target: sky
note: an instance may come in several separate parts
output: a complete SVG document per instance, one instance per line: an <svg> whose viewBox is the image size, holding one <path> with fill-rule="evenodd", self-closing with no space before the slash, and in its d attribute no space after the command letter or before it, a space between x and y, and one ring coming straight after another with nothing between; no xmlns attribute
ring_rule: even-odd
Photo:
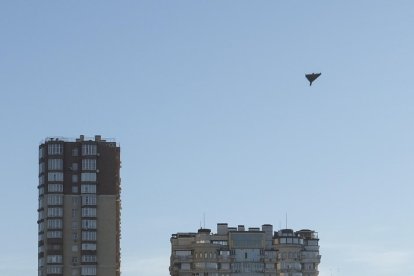
<svg viewBox="0 0 414 276"><path fill-rule="evenodd" d="M286 213L289 229L314 229L319 234L321 255L320 276L342 275L365 276L414 275L413 203L414 157L414 99L412 87L414 56L414 2L409 0L291 1L204 0L98 1L0 1L0 118L3 155L1 161L3 199L0 203L2 245L0 275L10 276L37 275L37 200L38 146L47 137L101 136L116 139L121 145L122 211L122 275L168 276L171 233L194 232L201 226L215 230L217 223L227 222L231 226L259 227L263 224L273 224L275 230L286 227ZM321 75L310 87L304 74L321 71Z"/></svg>

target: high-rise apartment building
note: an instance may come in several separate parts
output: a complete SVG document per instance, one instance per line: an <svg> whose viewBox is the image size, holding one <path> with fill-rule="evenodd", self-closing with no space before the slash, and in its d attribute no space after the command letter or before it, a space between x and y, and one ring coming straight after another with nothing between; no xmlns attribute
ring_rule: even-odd
<svg viewBox="0 0 414 276"><path fill-rule="evenodd" d="M283 229L273 233L273 225L266 224L259 228L250 228L246 229L242 224L237 227L228 227L228 223L218 223L217 228L217 233L213 234L210 229L199 229L197 233L193 232L172 234L171 241L170 275L175 276L228 276L232 275L249 276L315 276L319 274L318 267L321 257L319 253L318 237L316 232L311 230L302 230L295 232L290 229Z"/></svg>
<svg viewBox="0 0 414 276"><path fill-rule="evenodd" d="M116 142L103 139L98 135L91 139L85 138L82 134L79 139L47 138L39 147L39 180L38 189L39 195L38 218L38 276L87 276L91 275L108 276L120 276L120 148Z"/></svg>

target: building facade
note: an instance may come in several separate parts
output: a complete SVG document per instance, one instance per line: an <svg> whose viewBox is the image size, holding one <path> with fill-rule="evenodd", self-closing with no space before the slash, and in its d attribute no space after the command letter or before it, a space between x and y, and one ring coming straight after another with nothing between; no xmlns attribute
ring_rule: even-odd
<svg viewBox="0 0 414 276"><path fill-rule="evenodd" d="M98 135L90 139L81 135L79 139L48 138L39 145L39 177L38 190L39 194L38 217L38 276L87 276L91 275L108 276L120 276L120 212L121 208L120 195L120 148L115 141L104 140Z"/></svg>
<svg viewBox="0 0 414 276"><path fill-rule="evenodd" d="M218 223L217 228L217 233L212 233L210 229L199 229L198 232L178 233L172 235L171 240L170 276L228 276L232 275L249 276L315 276L319 274L318 268L321 258L319 251L319 241L317 233L311 230L302 230L295 232L290 229L283 229L273 233L273 226L269 224L262 225L261 229L256 227L247 229L242 225L235 227L228 227L228 223Z"/></svg>

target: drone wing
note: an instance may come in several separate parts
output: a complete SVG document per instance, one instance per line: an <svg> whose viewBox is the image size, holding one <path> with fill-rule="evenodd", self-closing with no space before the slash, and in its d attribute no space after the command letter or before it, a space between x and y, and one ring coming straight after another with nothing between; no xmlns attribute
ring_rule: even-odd
<svg viewBox="0 0 414 276"><path fill-rule="evenodd" d="M311 74L307 74L305 75L308 80L310 83L311 86L312 84L312 82L316 80L321 74L322 73L313 73Z"/></svg>

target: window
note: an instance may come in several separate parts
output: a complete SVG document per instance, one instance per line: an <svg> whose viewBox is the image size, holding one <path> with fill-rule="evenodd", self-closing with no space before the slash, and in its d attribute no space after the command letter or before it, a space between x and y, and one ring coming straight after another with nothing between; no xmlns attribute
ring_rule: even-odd
<svg viewBox="0 0 414 276"><path fill-rule="evenodd" d="M221 263L221 269L225 270L229 270L230 268L230 264L228 263ZM226 275L228 275L227 273Z"/></svg>
<svg viewBox="0 0 414 276"><path fill-rule="evenodd" d="M50 251L55 251L62 250L62 244L52 244L54 243L47 245L47 250Z"/></svg>
<svg viewBox="0 0 414 276"><path fill-rule="evenodd" d="M82 220L82 229L96 229L96 220Z"/></svg>
<svg viewBox="0 0 414 276"><path fill-rule="evenodd" d="M97 153L97 145L95 144L83 144L82 147L82 156L89 155L96 155Z"/></svg>
<svg viewBox="0 0 414 276"><path fill-rule="evenodd" d="M40 185L44 184L45 180L45 179L44 175L40 175L42 176L39 176L39 185Z"/></svg>
<svg viewBox="0 0 414 276"><path fill-rule="evenodd" d="M182 263L181 266L181 270L190 270L191 268L190 263Z"/></svg>
<svg viewBox="0 0 414 276"><path fill-rule="evenodd" d="M181 257L191 256L191 251L189 250L176 250L175 253L176 256L183 256Z"/></svg>
<svg viewBox="0 0 414 276"><path fill-rule="evenodd" d="M48 191L49 193L60 192L60 193L63 192L63 184L58 184L52 183L54 184L48 184Z"/></svg>
<svg viewBox="0 0 414 276"><path fill-rule="evenodd" d="M83 266L81 269L81 275L84 276L96 275L96 267L94 266Z"/></svg>
<svg viewBox="0 0 414 276"><path fill-rule="evenodd" d="M62 274L63 272L62 266L47 266L47 274Z"/></svg>
<svg viewBox="0 0 414 276"><path fill-rule="evenodd" d="M40 187L38 188L39 196L45 195L44 194L44 187Z"/></svg>
<svg viewBox="0 0 414 276"><path fill-rule="evenodd" d="M48 170L62 170L63 168L63 160L61 159L49 159L48 162Z"/></svg>
<svg viewBox="0 0 414 276"><path fill-rule="evenodd" d="M48 181L63 181L63 172L49 172L48 175Z"/></svg>
<svg viewBox="0 0 414 276"><path fill-rule="evenodd" d="M96 194L96 185L94 184L82 184L81 187L81 193L85 193Z"/></svg>
<svg viewBox="0 0 414 276"><path fill-rule="evenodd" d="M63 144L48 144L48 155L62 155L63 153Z"/></svg>
<svg viewBox="0 0 414 276"><path fill-rule="evenodd" d="M78 169L78 163L72 163L71 170L73 171L77 171Z"/></svg>
<svg viewBox="0 0 414 276"><path fill-rule="evenodd" d="M82 162L82 170L96 170L96 159L83 159Z"/></svg>
<svg viewBox="0 0 414 276"><path fill-rule="evenodd" d="M97 256L95 255L83 255L82 258L82 262L97 262Z"/></svg>
<svg viewBox="0 0 414 276"><path fill-rule="evenodd" d="M96 208L82 208L82 217L96 217Z"/></svg>
<svg viewBox="0 0 414 276"><path fill-rule="evenodd" d="M40 220L44 219L44 211L42 210L41 209L38 213L38 220Z"/></svg>
<svg viewBox="0 0 414 276"><path fill-rule="evenodd" d="M77 264L78 262L78 257L72 257L72 264Z"/></svg>
<svg viewBox="0 0 414 276"><path fill-rule="evenodd" d="M62 238L62 231L48 231L47 234L47 238Z"/></svg>
<svg viewBox="0 0 414 276"><path fill-rule="evenodd" d="M47 204L50 205L63 205L63 195L58 195L54 194L52 195L48 195L47 198Z"/></svg>
<svg viewBox="0 0 414 276"><path fill-rule="evenodd" d="M38 262L38 266L40 267L44 266L44 258L39 258ZM44 252L42 251L44 250L40 251L40 246L39 248L39 253L42 252Z"/></svg>
<svg viewBox="0 0 414 276"><path fill-rule="evenodd" d="M39 148L39 159L40 159L44 157L44 147L40 147L42 148Z"/></svg>
<svg viewBox="0 0 414 276"><path fill-rule="evenodd" d="M38 232L43 232L44 230L44 222L40 222L38 225Z"/></svg>
<svg viewBox="0 0 414 276"><path fill-rule="evenodd" d="M194 262L194 267L197 269L205 269L205 263L197 262L195 264Z"/></svg>
<svg viewBox="0 0 414 276"><path fill-rule="evenodd" d="M43 204L44 202L43 197L40 197L38 200L38 207L39 209L43 208Z"/></svg>
<svg viewBox="0 0 414 276"><path fill-rule="evenodd" d="M62 217L63 215L63 208L57 207L47 208L47 213L48 217Z"/></svg>
<svg viewBox="0 0 414 276"><path fill-rule="evenodd" d="M76 221L72 221L72 229L74 230L78 229L78 222Z"/></svg>
<svg viewBox="0 0 414 276"><path fill-rule="evenodd" d="M228 245L228 241L224 240L214 240L213 239L212 244L227 245Z"/></svg>
<svg viewBox="0 0 414 276"><path fill-rule="evenodd" d="M220 251L220 255L223 256L229 256L230 255L230 251L226 250L222 251L224 250Z"/></svg>
<svg viewBox="0 0 414 276"><path fill-rule="evenodd" d="M206 264L206 269L217 269L218 266L217 263L213 263L209 262L207 263ZM215 274L209 274L213 276Z"/></svg>
<svg viewBox="0 0 414 276"><path fill-rule="evenodd" d="M81 173L81 181L84 182L96 182L96 173Z"/></svg>
<svg viewBox="0 0 414 276"><path fill-rule="evenodd" d="M77 216L77 210L78 209L74 208L72 210L72 218L76 218Z"/></svg>
<svg viewBox="0 0 414 276"><path fill-rule="evenodd" d="M96 244L94 243L82 243L82 250L96 250Z"/></svg>
<svg viewBox="0 0 414 276"><path fill-rule="evenodd" d="M78 237L78 233L75 231L72 232L72 237L73 241L77 241Z"/></svg>
<svg viewBox="0 0 414 276"><path fill-rule="evenodd" d="M39 164L39 174L43 173L45 170L45 164L46 163L42 162L40 163Z"/></svg>
<svg viewBox="0 0 414 276"><path fill-rule="evenodd" d="M47 222L48 229L62 229L63 225L63 221L60 219L49 219Z"/></svg>
<svg viewBox="0 0 414 276"><path fill-rule="evenodd" d="M77 194L78 192L78 186L72 186L72 192L73 194Z"/></svg>
<svg viewBox="0 0 414 276"><path fill-rule="evenodd" d="M94 195L83 195L82 198L82 205L96 205L96 196Z"/></svg>
<svg viewBox="0 0 414 276"><path fill-rule="evenodd" d="M82 240L89 241L96 241L96 233L94 230L93 232L89 231L83 231L82 234Z"/></svg>
<svg viewBox="0 0 414 276"><path fill-rule="evenodd" d="M72 183L77 183L78 181L78 175L74 174L76 175L72 175Z"/></svg>

